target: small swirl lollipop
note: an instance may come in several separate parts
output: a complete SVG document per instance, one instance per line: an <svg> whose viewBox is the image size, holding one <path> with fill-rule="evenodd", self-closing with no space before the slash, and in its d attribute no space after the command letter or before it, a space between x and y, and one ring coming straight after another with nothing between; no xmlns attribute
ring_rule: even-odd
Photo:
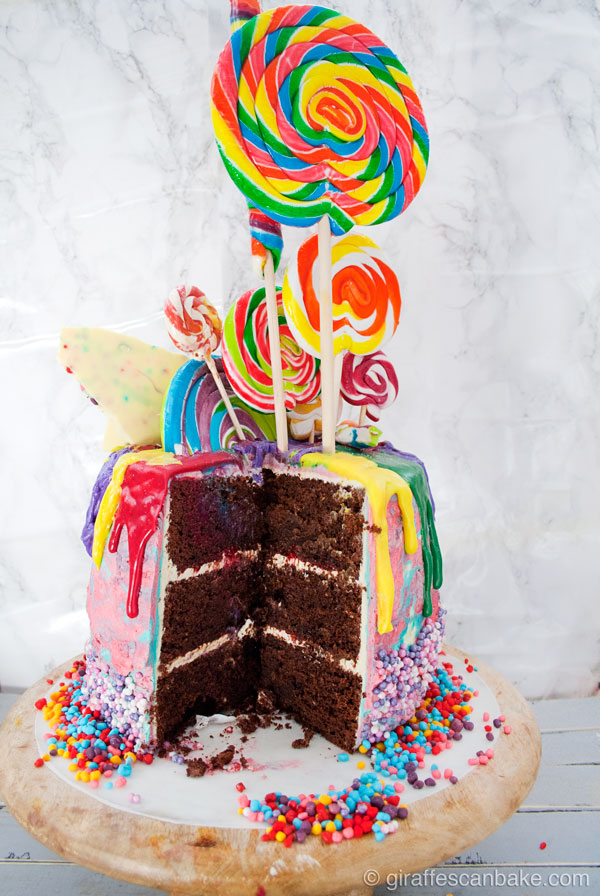
<svg viewBox="0 0 600 896"><path fill-rule="evenodd" d="M184 353L195 358L203 358L217 349L222 335L222 324L217 311L201 290L194 286L189 287L184 285L172 290L169 294L164 309L169 336L177 348Z"/></svg>
<svg viewBox="0 0 600 896"><path fill-rule="evenodd" d="M164 309L168 332L176 347L193 358L204 360L212 375L240 440L245 438L244 434L211 355L220 344L222 333L222 323L216 310L201 290L194 286L189 287L184 285L170 291Z"/></svg>
<svg viewBox="0 0 600 896"><path fill-rule="evenodd" d="M235 393L250 406L262 412L272 412L275 408L267 307L264 287L254 291L250 290L240 297L228 312L225 320L222 351L224 368ZM299 403L311 402L320 392L319 361L302 349L295 340L285 319L281 297L281 289L277 292L278 320L281 344L282 381L286 408L291 410Z"/></svg>
<svg viewBox="0 0 600 896"><path fill-rule="evenodd" d="M214 379L208 372L206 364L195 360L190 360L179 369L172 379L166 394L162 411L162 449L178 454L191 454L197 451L218 450L231 447L239 437ZM245 438L272 440L276 434L273 415L262 414L249 407L236 396L227 382L225 388L236 413ZM220 377L225 376L222 361L219 357L213 359Z"/></svg>
<svg viewBox="0 0 600 896"><path fill-rule="evenodd" d="M393 335L398 325L401 303L398 281L393 271L383 259L381 252L375 243L366 236L354 233L333 242L332 249L333 349L335 355L346 349L360 355L371 353ZM310 237L302 244L294 260L286 270L283 288L283 302L290 328L299 343L310 353L321 357L320 306L318 295L318 240L316 235Z"/></svg>
<svg viewBox="0 0 600 896"><path fill-rule="evenodd" d="M397 398L399 387L397 375L391 362L384 352L378 351L362 357L348 353L343 359L341 379L341 397L350 404L361 408L358 424L363 425L367 417L373 422L378 422L382 409L392 404Z"/></svg>

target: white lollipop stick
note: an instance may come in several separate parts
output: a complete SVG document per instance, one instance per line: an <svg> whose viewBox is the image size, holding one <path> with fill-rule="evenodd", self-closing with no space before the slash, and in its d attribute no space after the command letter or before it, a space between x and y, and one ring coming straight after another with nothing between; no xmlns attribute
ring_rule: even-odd
<svg viewBox="0 0 600 896"><path fill-rule="evenodd" d="M211 354L207 352L204 356L204 360L209 370L213 377L215 383L226 407L239 439L242 441L246 438L238 418L228 396Z"/></svg>
<svg viewBox="0 0 600 896"><path fill-rule="evenodd" d="M358 421L358 425L361 426L365 425L367 412L367 406L368 405L364 404L360 406L359 418Z"/></svg>
<svg viewBox="0 0 600 896"><path fill-rule="evenodd" d="M319 294L320 318L321 391L322 397L322 447L325 454L335 454L335 386L333 336L332 275L331 236L329 219L326 214L318 223Z"/></svg>
<svg viewBox="0 0 600 896"><path fill-rule="evenodd" d="M273 390L275 419L278 449L283 452L288 451L288 441L287 422L282 371L281 354L274 268L272 253L267 249L264 271L265 288L267 307Z"/></svg>

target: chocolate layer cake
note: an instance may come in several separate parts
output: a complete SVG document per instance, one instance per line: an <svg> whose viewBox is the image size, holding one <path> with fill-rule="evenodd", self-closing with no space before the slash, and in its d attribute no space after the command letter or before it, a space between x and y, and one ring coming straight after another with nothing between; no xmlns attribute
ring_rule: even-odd
<svg viewBox="0 0 600 896"><path fill-rule="evenodd" d="M177 458L159 451L121 454L104 474L105 490L97 487L88 522L94 524L93 567L88 597L92 636L85 687L116 727L124 728L140 742L159 745L172 736L194 712L233 711L249 704L261 689L272 691L279 707L344 749L353 750L362 740L378 740L387 729L410 717L420 702L436 661L443 627L436 597L441 575L429 488L421 462L390 448L325 456L303 448L281 458L272 444L253 444L226 451Z"/></svg>

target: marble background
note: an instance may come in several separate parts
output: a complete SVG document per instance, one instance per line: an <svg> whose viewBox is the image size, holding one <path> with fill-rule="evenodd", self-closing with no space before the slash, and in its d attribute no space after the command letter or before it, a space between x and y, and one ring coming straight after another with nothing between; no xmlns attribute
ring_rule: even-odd
<svg viewBox="0 0 600 896"><path fill-rule="evenodd" d="M400 219L372 230L398 271L404 300L400 327L389 348L401 376L401 396L385 417L385 434L398 445L425 458L431 476L444 559L450 641L496 665L529 696L591 694L598 684L598 609L600 537L598 246L600 239L599 140L600 18L593 0L386 0L369 0L368 24L394 48L407 67L423 102L433 144L429 172L418 200ZM169 347L159 311L169 289L183 281L197 283L222 309L253 283L244 202L226 176L212 139L208 93L212 69L229 30L227 0L146 0L142 4L121 0L5 0L0 7L0 277L2 410L0 552L0 681L3 688L27 686L61 660L80 651L86 635L85 592L90 562L78 540L91 485L101 461L104 421L55 361L60 325L87 324L122 330ZM360 19L368 5L357 0L336 0L330 4ZM299 233L286 230L286 258L300 241Z"/></svg>

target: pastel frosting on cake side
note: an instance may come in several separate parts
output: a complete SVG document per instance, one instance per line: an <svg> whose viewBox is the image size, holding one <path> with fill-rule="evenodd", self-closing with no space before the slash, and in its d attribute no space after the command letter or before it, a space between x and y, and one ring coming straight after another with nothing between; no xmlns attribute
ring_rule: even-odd
<svg viewBox="0 0 600 896"><path fill-rule="evenodd" d="M430 550L433 517L424 490L415 498L410 481L418 481L419 462L402 459L405 476L358 453L330 457L301 447L282 457L273 443L247 443L234 452L208 452L183 458L140 450L118 457L95 520L99 543L108 535L107 549L97 553L87 597L92 633L87 682L95 707L110 706L116 720L143 743L156 743L173 734L192 710L236 709L264 687L272 691L281 707L346 750L378 739L386 728L409 717L421 702L436 662L444 626L436 589L425 592L424 558Z"/></svg>

